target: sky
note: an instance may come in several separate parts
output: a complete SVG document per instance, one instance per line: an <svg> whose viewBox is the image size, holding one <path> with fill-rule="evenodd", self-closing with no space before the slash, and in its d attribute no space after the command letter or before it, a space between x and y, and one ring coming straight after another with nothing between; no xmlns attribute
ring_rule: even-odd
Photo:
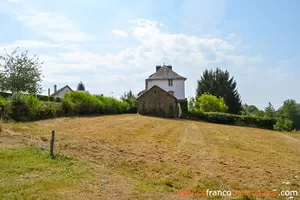
<svg viewBox="0 0 300 200"><path fill-rule="evenodd" d="M237 82L237 88L244 104L253 104L262 110L270 101L276 109L281 106L285 99L294 99L300 103L300 20L300 1L296 0L283 1L269 0L234 1L228 0L145 0L141 1L91 0L54 0L50 1L42 0L0 0L0 56L19 47L21 51L28 50L30 55L37 55L43 63L42 69L43 77L43 94L47 94L48 87L53 93L53 85L56 84L58 88L68 85L75 90L78 83L82 81L90 93L119 97L126 91L132 90L136 94L145 88L145 79L154 72L156 65L172 65L175 72L187 78L185 85L185 93L188 98L194 96L198 80L205 69L217 69L228 70Z"/></svg>

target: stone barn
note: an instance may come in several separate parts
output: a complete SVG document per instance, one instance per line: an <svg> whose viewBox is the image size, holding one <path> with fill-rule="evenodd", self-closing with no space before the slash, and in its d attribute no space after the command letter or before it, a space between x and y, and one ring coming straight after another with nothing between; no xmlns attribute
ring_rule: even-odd
<svg viewBox="0 0 300 200"><path fill-rule="evenodd" d="M155 85L146 91L143 91L139 96L137 100L138 102L138 113L141 114L146 115L150 115L162 117L167 117L171 118L174 117L178 117L178 116L181 111L176 98L172 95L156 85Z"/></svg>

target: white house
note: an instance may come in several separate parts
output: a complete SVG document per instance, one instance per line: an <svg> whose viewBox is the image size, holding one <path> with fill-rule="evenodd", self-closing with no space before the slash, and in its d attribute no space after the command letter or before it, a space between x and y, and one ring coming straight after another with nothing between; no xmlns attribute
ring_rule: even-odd
<svg viewBox="0 0 300 200"><path fill-rule="evenodd" d="M63 98L66 93L69 92L73 92L73 90L67 85L63 87L58 90L57 91L57 87L58 86L54 85L54 93L50 95L57 98Z"/></svg>
<svg viewBox="0 0 300 200"><path fill-rule="evenodd" d="M156 72L148 77L145 81L145 90L139 93L139 96L151 88L155 85L156 85L166 91L173 95L176 99L180 100L184 100L185 98L185 82L186 78L177 74L177 73L172 70L172 66L170 65L165 65L161 66L156 66Z"/></svg>

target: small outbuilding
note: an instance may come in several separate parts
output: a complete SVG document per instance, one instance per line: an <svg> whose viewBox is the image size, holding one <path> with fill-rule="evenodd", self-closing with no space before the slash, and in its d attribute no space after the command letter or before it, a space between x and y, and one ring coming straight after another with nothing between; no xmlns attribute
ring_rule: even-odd
<svg viewBox="0 0 300 200"><path fill-rule="evenodd" d="M54 87L54 93L50 95L57 98L63 98L65 94L69 92L73 92L73 90L67 85L57 90L57 86L55 84Z"/></svg>
<svg viewBox="0 0 300 200"><path fill-rule="evenodd" d="M155 85L148 90L144 91L142 91L137 100L138 102L138 113L141 114L146 115L150 115L162 117L178 117L179 113L181 112L177 100L174 96L156 85Z"/></svg>

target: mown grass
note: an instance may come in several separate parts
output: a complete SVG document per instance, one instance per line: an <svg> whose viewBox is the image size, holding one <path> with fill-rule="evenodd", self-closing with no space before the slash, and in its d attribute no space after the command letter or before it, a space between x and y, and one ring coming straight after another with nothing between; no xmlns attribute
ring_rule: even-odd
<svg viewBox="0 0 300 200"><path fill-rule="evenodd" d="M27 123L3 123L3 133L11 134L16 138L20 138L48 149L52 129L56 130L56 151L65 155L71 155L89 164L98 178L97 182L92 182L93 193L102 189L100 193L92 194L90 199L151 199L183 199L177 195L177 191L186 191L193 190L200 191L208 189L213 190L265 190L270 191L274 189L281 190L299 190L300 180L299 168L300 134L296 133L286 133L250 128L214 124L184 120L163 119L136 115L117 115L113 116L63 118ZM76 188L84 186L75 178L75 184L70 186L66 185L58 186L64 191L68 188ZM258 197L235 197L240 200L263 199ZM287 185L282 183L287 181L291 183ZM213 197L206 197L200 199L210 199ZM70 196L63 199L74 199ZM60 165L55 165L59 171ZM213 199L223 199L218 196ZM48 192L42 191L45 196Z"/></svg>
<svg viewBox="0 0 300 200"><path fill-rule="evenodd" d="M55 192L55 190L61 190L65 189L69 191L72 190L76 191L81 190L79 187L82 181L87 179L91 179L92 175L89 171L88 167L81 162L72 158L56 155L55 159L53 160L49 158L49 153L43 150L36 148L28 147L26 148L0 149L0 175L1 179L0 184L0 199L56 199L61 197L60 193Z"/></svg>

